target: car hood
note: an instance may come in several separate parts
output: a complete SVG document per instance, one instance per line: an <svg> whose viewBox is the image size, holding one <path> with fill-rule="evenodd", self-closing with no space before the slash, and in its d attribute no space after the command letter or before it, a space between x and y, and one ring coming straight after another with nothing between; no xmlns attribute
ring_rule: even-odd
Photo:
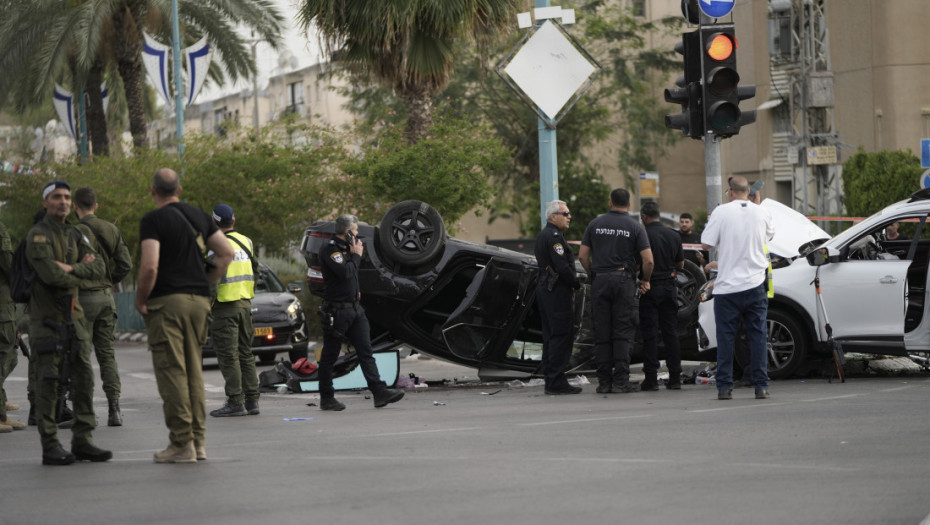
<svg viewBox="0 0 930 525"><path fill-rule="evenodd" d="M257 293L251 302L254 321L278 321L287 319L286 309L292 302L296 300L295 296L287 292L280 293Z"/></svg>
<svg viewBox="0 0 930 525"><path fill-rule="evenodd" d="M783 257L793 258L799 255L799 247L808 242L819 239L826 240L831 238L832 236L809 220L804 215L781 203L770 199L764 199L761 204L771 215L775 231L774 237L767 243L770 253Z"/></svg>

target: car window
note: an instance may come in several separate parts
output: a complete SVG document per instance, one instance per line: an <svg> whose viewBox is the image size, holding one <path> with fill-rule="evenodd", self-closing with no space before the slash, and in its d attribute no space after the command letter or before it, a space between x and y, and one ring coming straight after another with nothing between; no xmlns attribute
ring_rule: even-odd
<svg viewBox="0 0 930 525"><path fill-rule="evenodd" d="M280 293L285 291L285 288L283 284L273 272L269 268L262 266L264 267L260 267L259 274L255 280L254 293Z"/></svg>
<svg viewBox="0 0 930 525"><path fill-rule="evenodd" d="M930 232L927 227L925 215L891 218L862 233L847 246L847 259L852 261L861 260L896 260L907 259L910 252L911 242L916 235L921 241L927 241L919 244L930 244Z"/></svg>

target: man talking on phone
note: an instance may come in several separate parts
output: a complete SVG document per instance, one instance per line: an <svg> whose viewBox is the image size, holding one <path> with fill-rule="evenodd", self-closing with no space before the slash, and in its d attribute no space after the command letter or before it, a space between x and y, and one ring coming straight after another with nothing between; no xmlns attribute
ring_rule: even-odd
<svg viewBox="0 0 930 525"><path fill-rule="evenodd" d="M334 398L333 369L343 343L350 343L355 349L363 374L372 393L375 407L380 408L400 400L404 395L403 391L389 388L381 381L372 351L369 322L359 301L361 295L358 282L358 273L364 248L362 242L358 237L358 219L352 215L345 214L336 218L334 236L320 248L319 255L324 283L323 305L321 309L324 338L324 343L319 363L319 384L321 400L320 405L321 410L340 411L345 409L345 405Z"/></svg>

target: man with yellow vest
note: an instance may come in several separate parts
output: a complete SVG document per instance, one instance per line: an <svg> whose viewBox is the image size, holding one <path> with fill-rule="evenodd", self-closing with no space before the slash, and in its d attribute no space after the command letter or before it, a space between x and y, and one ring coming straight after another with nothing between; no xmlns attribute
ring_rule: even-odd
<svg viewBox="0 0 930 525"><path fill-rule="evenodd" d="M226 402L224 406L210 412L210 416L221 417L259 415L259 383L251 346L254 334L251 310L251 300L254 296L255 270L257 266L252 241L244 235L233 231L235 220L233 209L228 204L219 204L214 208L212 217L220 231L224 233L234 253L233 259L217 287L217 293L212 308L211 338L220 369L225 381Z"/></svg>

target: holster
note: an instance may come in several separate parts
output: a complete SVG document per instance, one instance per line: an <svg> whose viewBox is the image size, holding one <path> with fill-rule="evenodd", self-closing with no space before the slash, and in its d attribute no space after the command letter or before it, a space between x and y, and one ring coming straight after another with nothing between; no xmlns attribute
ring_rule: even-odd
<svg viewBox="0 0 930 525"><path fill-rule="evenodd" d="M546 267L547 277L547 291L553 291L558 281L559 277L558 273L550 267Z"/></svg>

